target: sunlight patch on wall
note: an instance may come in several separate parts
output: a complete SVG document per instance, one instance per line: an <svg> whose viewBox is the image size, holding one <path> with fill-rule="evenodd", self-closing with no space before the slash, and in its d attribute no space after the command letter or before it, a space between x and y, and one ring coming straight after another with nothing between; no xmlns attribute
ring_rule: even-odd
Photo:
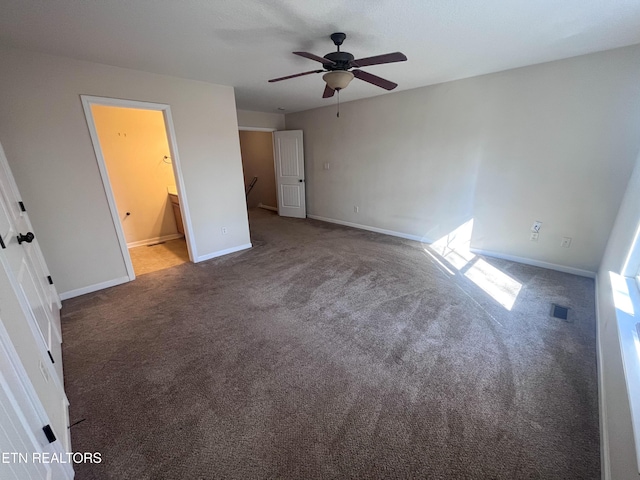
<svg viewBox="0 0 640 480"><path fill-rule="evenodd" d="M471 236L473 228L473 218L454 230L431 244L429 248L434 251L446 260L454 267L459 270L476 256L469 251Z"/></svg>
<svg viewBox="0 0 640 480"><path fill-rule="evenodd" d="M511 310L522 287L522 284L471 252L470 247L471 236L473 229L473 218L425 248L426 252L433 256L428 250L436 253L454 268L459 271L507 310Z"/></svg>

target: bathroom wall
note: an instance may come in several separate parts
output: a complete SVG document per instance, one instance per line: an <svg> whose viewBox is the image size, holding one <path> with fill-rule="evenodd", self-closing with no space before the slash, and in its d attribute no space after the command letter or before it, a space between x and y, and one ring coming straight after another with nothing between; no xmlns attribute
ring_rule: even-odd
<svg viewBox="0 0 640 480"><path fill-rule="evenodd" d="M256 184L247 197L247 206L250 208L256 207L260 204L277 208L274 166L273 149L273 140L271 132L249 131L240 131L240 144L244 175L245 185L248 186L254 177L258 177Z"/></svg>
<svg viewBox="0 0 640 480"><path fill-rule="evenodd" d="M122 223L127 244L131 246L153 243L163 239L174 238L178 236L174 214L168 198L167 187L176 185L171 160L163 158L170 155L162 112L136 109L94 105L92 111L107 168L119 215Z"/></svg>

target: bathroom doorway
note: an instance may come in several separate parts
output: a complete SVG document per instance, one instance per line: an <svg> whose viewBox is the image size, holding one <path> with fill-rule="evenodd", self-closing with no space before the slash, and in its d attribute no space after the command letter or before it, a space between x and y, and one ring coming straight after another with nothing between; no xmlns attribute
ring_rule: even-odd
<svg viewBox="0 0 640 480"><path fill-rule="evenodd" d="M173 127L169 128L170 113L167 106L137 102L83 96L83 103L99 165L130 280L136 276L161 270L187 262L191 260L187 216L181 188L182 184L175 142L171 141Z"/></svg>

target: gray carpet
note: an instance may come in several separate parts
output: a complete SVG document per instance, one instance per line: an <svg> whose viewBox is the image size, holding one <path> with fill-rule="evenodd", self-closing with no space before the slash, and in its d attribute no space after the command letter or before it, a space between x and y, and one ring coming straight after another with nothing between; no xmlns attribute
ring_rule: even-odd
<svg viewBox="0 0 640 480"><path fill-rule="evenodd" d="M523 284L510 312L457 270L453 276L427 254L420 243L311 220L281 218L269 211L250 212L253 249L198 264L185 264L138 278L135 282L63 302L64 368L72 422L85 420L71 428L73 451L102 452L102 464L76 465L77 479L250 479L283 478L600 479L593 280L483 256L483 260ZM551 302L571 307L568 322L550 317Z"/></svg>

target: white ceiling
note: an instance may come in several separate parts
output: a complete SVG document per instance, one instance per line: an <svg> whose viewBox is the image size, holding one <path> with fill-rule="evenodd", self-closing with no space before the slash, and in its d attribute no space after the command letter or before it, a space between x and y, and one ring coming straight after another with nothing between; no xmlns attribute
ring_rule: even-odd
<svg viewBox="0 0 640 480"><path fill-rule="evenodd" d="M348 35L342 50L352 52L357 58L398 51L407 55L407 62L369 67L365 70L398 83L397 91L633 44L640 43L640 0L350 0L225 0L0 0L0 44L7 45L107 64L234 86L238 108L275 113L280 106L291 112L332 104L336 99L321 99L324 85L320 74L269 84L267 79L319 68L319 63L292 55L291 51L304 50L322 56L336 49L328 37L332 32L343 31ZM341 94L341 102L387 93L381 89L356 79Z"/></svg>

